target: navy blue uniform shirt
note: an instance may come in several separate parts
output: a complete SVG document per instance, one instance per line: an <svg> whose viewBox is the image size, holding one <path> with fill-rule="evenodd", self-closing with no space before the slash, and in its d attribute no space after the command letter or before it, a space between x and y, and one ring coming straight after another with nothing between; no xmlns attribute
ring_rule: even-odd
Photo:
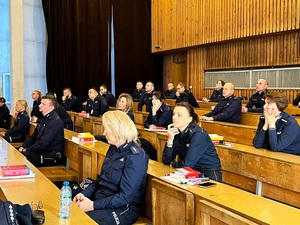
<svg viewBox="0 0 300 225"><path fill-rule="evenodd" d="M213 117L214 121L219 121L235 123L240 123L241 117L241 109L242 107L241 102L238 98L233 95L232 95L227 98L222 98L219 102L210 113L205 114L204 116Z"/></svg>
<svg viewBox="0 0 300 225"><path fill-rule="evenodd" d="M196 170L216 168L217 167L221 167L219 158L216 151L215 147L206 131L204 130L196 124L190 123L188 127L181 133L175 135L173 142L173 146L169 147L165 146L163 153L163 163L168 166L171 162L174 168L190 167ZM173 162L177 154L181 160L177 162Z"/></svg>
<svg viewBox="0 0 300 225"><path fill-rule="evenodd" d="M10 112L6 104L5 104L1 106L0 107L0 128L2 128L9 129L10 127Z"/></svg>
<svg viewBox="0 0 300 225"><path fill-rule="evenodd" d="M116 100L115 96L110 92L108 91L104 94L101 95L105 98L105 99L108 105L112 107L116 107Z"/></svg>
<svg viewBox="0 0 300 225"><path fill-rule="evenodd" d="M177 96L177 98L176 103L181 102L188 102L192 107L199 108L199 106L195 98L191 92L187 90L184 91L184 92L179 95L181 96Z"/></svg>
<svg viewBox="0 0 300 225"><path fill-rule="evenodd" d="M144 123L144 127L147 128L151 125L160 126L158 127L163 127L167 128L168 125L172 123L173 110L170 107L163 103L160 108L156 111L156 115L154 117L152 114L152 110L150 111L146 120Z"/></svg>
<svg viewBox="0 0 300 225"><path fill-rule="evenodd" d="M36 116L34 117L41 118L43 116L41 112L39 110L39 106L41 103L41 99L37 99L33 101L33 105L31 113L31 117Z"/></svg>
<svg viewBox="0 0 300 225"><path fill-rule="evenodd" d="M259 94L259 92L254 93L250 98L249 101L245 107L248 108L248 112L253 112L262 113L263 111L263 107L265 104L264 95L269 92L266 90ZM252 107L255 106L255 108Z"/></svg>
<svg viewBox="0 0 300 225"><path fill-rule="evenodd" d="M25 141L26 138L28 134L30 125L29 120L30 120L28 115L26 111L21 111L23 112L19 112L16 118L15 118L13 127L5 133L5 137L11 137L12 140L16 138L20 138L21 140Z"/></svg>
<svg viewBox="0 0 300 225"><path fill-rule="evenodd" d="M102 166L101 173L97 180L88 186L82 193L85 196L89 198L94 196L94 209L112 209L122 207L128 204L141 205L144 200L144 196L148 165L148 155L134 142L129 142L117 148L111 144L106 154L106 157ZM101 196L101 198L97 198L97 196Z"/></svg>
<svg viewBox="0 0 300 225"><path fill-rule="evenodd" d="M81 112L83 109L82 103L81 102L76 96L72 95L70 97L65 99L63 102L63 107L68 111Z"/></svg>
<svg viewBox="0 0 300 225"><path fill-rule="evenodd" d="M133 101L137 101L137 103L140 99L144 91L144 89L139 89L141 90L135 89L132 95Z"/></svg>
<svg viewBox="0 0 300 225"><path fill-rule="evenodd" d="M63 155L64 151L64 127L63 123L61 119L58 115L54 109L46 115L40 118L32 136L27 140L23 143L22 148L26 148L26 152L35 152L41 154L54 151L59 152Z"/></svg>
<svg viewBox="0 0 300 225"><path fill-rule="evenodd" d="M214 90L209 100L209 102L219 102L221 98L222 100L223 96L223 88L222 88L218 90Z"/></svg>
<svg viewBox="0 0 300 225"><path fill-rule="evenodd" d="M256 148L264 148L268 149L272 151L283 152L298 155L300 155L300 128L295 118L285 112L281 112L280 117L275 123L276 129L272 129L264 130L262 128L265 122L264 116L261 116L253 143Z"/></svg>
<svg viewBox="0 0 300 225"><path fill-rule="evenodd" d="M177 98L176 95L176 89L171 89L173 90L166 90L164 94L166 99L176 99Z"/></svg>
<svg viewBox="0 0 300 225"><path fill-rule="evenodd" d="M148 93L147 92L143 92L143 93L139 101L138 107L138 111L142 111L142 106L145 105L146 105L146 111L149 112L151 111L152 103L152 99L153 93L154 91Z"/></svg>
<svg viewBox="0 0 300 225"><path fill-rule="evenodd" d="M99 95L94 100L88 99L87 101L86 112L93 116L100 116L102 115L109 110L109 107L106 101L103 96Z"/></svg>

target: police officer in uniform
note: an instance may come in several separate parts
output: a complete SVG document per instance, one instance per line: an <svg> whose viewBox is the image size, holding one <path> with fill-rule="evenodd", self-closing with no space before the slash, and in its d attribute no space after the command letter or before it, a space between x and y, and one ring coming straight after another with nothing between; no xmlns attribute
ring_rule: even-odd
<svg viewBox="0 0 300 225"><path fill-rule="evenodd" d="M268 94L267 86L268 88L268 81L265 79L260 79L257 81L256 88L256 93L255 93L250 97L249 101L246 106L242 107L242 112L251 112L262 113L263 111L263 107L265 103L264 96L267 92ZM255 107L255 108L252 107L256 106Z"/></svg>
<svg viewBox="0 0 300 225"><path fill-rule="evenodd" d="M32 136L26 141L22 145L18 150L34 165L37 167L59 165L62 161L64 153L64 128L63 123L61 119L56 112L57 102L56 97L49 95L47 96L43 96L39 107L43 115L44 116L40 118Z"/></svg>
<svg viewBox="0 0 300 225"><path fill-rule="evenodd" d="M168 126L168 139L163 152L163 163L167 165L171 164L175 168L190 167L200 172L211 179L222 182L221 164L214 145L211 139L205 130L204 130L198 125L199 121L198 115L194 111L193 107L189 104L185 102L181 102L175 106L173 116L173 124ZM174 161L178 154L180 158L179 162Z"/></svg>
<svg viewBox="0 0 300 225"><path fill-rule="evenodd" d="M137 81L136 86L136 88L133 93L132 96L134 102L139 102L140 99L144 91L143 87L143 83L141 81Z"/></svg>
<svg viewBox="0 0 300 225"><path fill-rule="evenodd" d="M29 121L30 121L29 117L26 111L28 107L27 101L23 100L18 100L16 103L15 107L15 111L18 113L14 121L14 123L13 127L9 130L5 132L1 132L0 135L3 136L6 141L11 142L24 142L26 139L29 131L30 125Z"/></svg>
<svg viewBox="0 0 300 225"><path fill-rule="evenodd" d="M218 82L216 84L216 88L213 92L209 99L208 99L205 97L202 98L202 101L205 102L219 102L222 97L223 99L223 87L225 84L226 83L222 80L218 80Z"/></svg>
<svg viewBox="0 0 300 225"><path fill-rule="evenodd" d="M31 121L33 122L37 122L37 120L43 116L41 112L39 110L39 106L41 102L42 94L40 91L36 90L35 89L32 93L33 105L31 113L31 118L32 116Z"/></svg>
<svg viewBox="0 0 300 225"><path fill-rule="evenodd" d="M107 86L104 84L103 83L100 87L100 95L104 97L108 105L112 107L116 107L116 99L114 95L109 91L107 90Z"/></svg>
<svg viewBox="0 0 300 225"><path fill-rule="evenodd" d="M98 92L96 88L92 88L88 90L89 99L87 100L86 107L86 112L93 116L101 116L110 109L106 101L103 96L99 95L98 96Z"/></svg>
<svg viewBox="0 0 300 225"><path fill-rule="evenodd" d="M149 81L146 83L145 90L142 95L139 101L138 107L138 111L142 111L142 106L145 105L146 105L146 112L150 112L151 111L152 103L152 98L154 90L154 84L151 82Z"/></svg>
<svg viewBox="0 0 300 225"><path fill-rule="evenodd" d="M143 203L145 191L148 163L148 155L134 141L137 137L137 130L132 120L123 111L109 111L103 115L104 134L110 146L106 154L99 178L91 184L83 191L75 196L73 201L94 220L99 224L104 225L118 224L127 225L133 224L139 217L141 207Z"/></svg>
<svg viewBox="0 0 300 225"><path fill-rule="evenodd" d="M63 98L62 96L63 103L63 107L68 111L81 112L83 109L82 103L74 94L73 96L70 88L65 88L63 91Z"/></svg>
<svg viewBox="0 0 300 225"><path fill-rule="evenodd" d="M200 120L207 121L219 121L235 123L240 123L241 117L241 102L238 98L234 96L234 85L231 83L227 83L224 85L223 92L223 97L210 113L208 113L200 117Z"/></svg>
<svg viewBox="0 0 300 225"><path fill-rule="evenodd" d="M153 96L152 97L152 110L150 111L146 120L144 123L144 127L147 128L153 129L157 127L163 127L167 128L169 124L173 123L172 122L172 118L173 112L171 108L164 103L165 97L163 93L161 92L154 92Z"/></svg>
<svg viewBox="0 0 300 225"><path fill-rule="evenodd" d="M191 92L185 89L185 85L181 82L177 85L177 90L176 94L175 94L177 98L176 103L181 102L187 102L191 105L196 108L199 108L199 106L195 98Z"/></svg>
<svg viewBox="0 0 300 225"><path fill-rule="evenodd" d="M254 138L253 143L256 148L265 148L277 152L283 152L291 154L300 155L300 128L295 118L288 114L283 111L288 105L289 103L286 95L281 93L271 92L265 95L264 116L261 116L260 119L255 137Z"/></svg>
<svg viewBox="0 0 300 225"><path fill-rule="evenodd" d="M4 130L9 129L10 127L10 112L6 104L5 105L6 99L4 97L0 97L0 128L4 128Z"/></svg>
<svg viewBox="0 0 300 225"><path fill-rule="evenodd" d="M165 92L164 94L166 99L174 99L178 98L176 96L176 88L175 90L174 85L171 81L169 84L168 82L168 88Z"/></svg>

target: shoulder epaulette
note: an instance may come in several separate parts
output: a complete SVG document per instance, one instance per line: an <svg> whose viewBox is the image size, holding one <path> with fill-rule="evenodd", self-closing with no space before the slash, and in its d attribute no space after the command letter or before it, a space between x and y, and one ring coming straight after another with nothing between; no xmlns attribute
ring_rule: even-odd
<svg viewBox="0 0 300 225"><path fill-rule="evenodd" d="M140 152L137 146L132 145L130 148L131 152L134 154L138 154Z"/></svg>

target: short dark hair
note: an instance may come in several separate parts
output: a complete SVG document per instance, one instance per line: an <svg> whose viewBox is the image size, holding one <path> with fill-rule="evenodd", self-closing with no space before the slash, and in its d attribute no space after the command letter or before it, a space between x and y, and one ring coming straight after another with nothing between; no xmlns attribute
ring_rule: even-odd
<svg viewBox="0 0 300 225"><path fill-rule="evenodd" d="M5 103L6 101L7 100L3 97L0 97L0 101L1 103Z"/></svg>
<svg viewBox="0 0 300 225"><path fill-rule="evenodd" d="M156 91L153 93L153 97L154 95L157 99L161 101L161 102L165 100L165 96L164 96L163 92L159 91Z"/></svg>
<svg viewBox="0 0 300 225"><path fill-rule="evenodd" d="M48 99L49 101L49 105L54 107L56 109L58 107L58 103L56 97L55 96L50 94L46 94L46 95L41 98L44 99Z"/></svg>
<svg viewBox="0 0 300 225"><path fill-rule="evenodd" d="M226 83L222 80L217 80L221 82L222 86L226 85L224 84Z"/></svg>
<svg viewBox="0 0 300 225"><path fill-rule="evenodd" d="M105 84L101 84L100 87L102 87L106 89L107 89L107 86Z"/></svg>
<svg viewBox="0 0 300 225"><path fill-rule="evenodd" d="M278 92L270 92L266 94L265 93L264 98L269 100L271 102L276 103L277 107L280 110L278 111L282 111L287 108L287 107L289 103L287 96L285 94Z"/></svg>

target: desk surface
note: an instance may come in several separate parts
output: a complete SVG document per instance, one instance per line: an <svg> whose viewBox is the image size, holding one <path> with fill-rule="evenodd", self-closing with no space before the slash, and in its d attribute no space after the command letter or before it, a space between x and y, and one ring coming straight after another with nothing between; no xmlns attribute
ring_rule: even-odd
<svg viewBox="0 0 300 225"><path fill-rule="evenodd" d="M31 203L31 201L37 202L41 200L43 203L43 209L45 213L46 218L45 225L62 224L82 225L83 224L97 224L89 217L79 208L72 202L71 216L69 220L60 220L59 216L59 212L60 190L36 168L20 153L13 147L5 141L3 140L1 144L0 157L0 165L24 164L28 165L31 170L35 173L36 178L27 179L23 179L4 181L0 181L0 198L3 198L9 200L14 203L23 205L21 204ZM5 160L5 153L8 156Z"/></svg>

